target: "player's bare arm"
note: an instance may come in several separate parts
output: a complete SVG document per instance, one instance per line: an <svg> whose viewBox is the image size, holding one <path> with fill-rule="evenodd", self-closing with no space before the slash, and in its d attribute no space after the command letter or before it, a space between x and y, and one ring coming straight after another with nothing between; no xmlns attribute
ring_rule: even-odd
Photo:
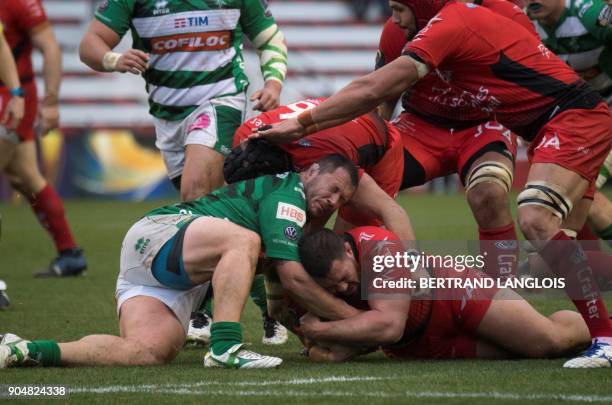
<svg viewBox="0 0 612 405"><path fill-rule="evenodd" d="M308 338L318 342L330 342L345 345L364 347L393 344L400 340L405 331L406 317L411 301L406 297L406 299L388 299L368 300L371 310L365 311L346 319L335 321L325 322L321 321L316 317L308 314L301 318L300 323L301 330Z"/></svg>
<svg viewBox="0 0 612 405"><path fill-rule="evenodd" d="M304 112L297 117L275 124L270 128L266 127L260 128L258 132L253 134L251 138L264 137L277 142L291 141L299 139L304 135L344 123L376 108L379 104L387 99L396 99L415 82L426 74L428 69L425 65L408 56L404 56L376 71L355 80L315 108Z"/></svg>
<svg viewBox="0 0 612 405"><path fill-rule="evenodd" d="M368 211L378 218L382 220L386 228L390 230L394 233L402 240L415 240L415 234L410 220L404 209L392 198L379 187L372 177L365 173L361 177L357 190L348 204L360 210Z"/></svg>
<svg viewBox="0 0 612 405"><path fill-rule="evenodd" d="M335 297L318 285L312 278L303 268L301 264L295 261L276 261L276 267L277 273L283 287L300 306L322 318L336 320L350 317L359 313L359 311L346 303L346 302Z"/></svg>
<svg viewBox="0 0 612 405"><path fill-rule="evenodd" d="M96 71L105 72L109 72L116 71L122 73L129 72L135 74L141 74L146 70L149 57L145 52L135 49L130 49L122 54L111 51L119 44L121 39L119 35L105 25L96 20L93 20L81 41L79 51L81 61Z"/></svg>
<svg viewBox="0 0 612 405"><path fill-rule="evenodd" d="M0 28L0 59L3 63L0 63L0 80L8 87L12 90L20 89L20 82L15 63L11 50ZM12 129L16 128L24 115L24 100L23 95L14 94L11 98L7 107L2 117L0 117L0 124L8 125Z"/></svg>
<svg viewBox="0 0 612 405"><path fill-rule="evenodd" d="M45 94L42 100L40 115L42 129L42 133L45 134L59 126L59 92L61 81L62 61L61 50L53 29L50 24L43 24L42 26L36 27L29 33L33 44L43 55L43 76L45 88Z"/></svg>

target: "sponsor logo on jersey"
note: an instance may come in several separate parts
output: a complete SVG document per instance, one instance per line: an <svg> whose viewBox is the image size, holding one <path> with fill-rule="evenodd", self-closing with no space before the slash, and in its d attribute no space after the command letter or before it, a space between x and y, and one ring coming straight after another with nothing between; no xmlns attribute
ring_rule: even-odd
<svg viewBox="0 0 612 405"><path fill-rule="evenodd" d="M279 219L283 219L291 221L297 224L301 227L303 227L306 221L306 215L305 211L298 207L294 205L286 203L280 202L277 207L276 218Z"/></svg>
<svg viewBox="0 0 612 405"><path fill-rule="evenodd" d="M373 234L369 234L365 232L360 232L359 236L358 238L360 242L364 240L369 240L373 239L375 235Z"/></svg>
<svg viewBox="0 0 612 405"><path fill-rule="evenodd" d="M551 147L557 150L560 150L560 142L558 137L557 134L553 134L552 137L544 136L538 146L535 148L536 150L542 148L547 148Z"/></svg>
<svg viewBox="0 0 612 405"><path fill-rule="evenodd" d="M168 2L167 0L159 0L155 3L155 7L152 14L155 16L160 15L167 14L171 11L169 10L171 9L167 8Z"/></svg>
<svg viewBox="0 0 612 405"><path fill-rule="evenodd" d="M207 32L188 34L184 34L155 38L151 40L152 53L157 54L163 54L173 52L213 51L227 49L231 46L231 31L222 31L220 32Z"/></svg>
<svg viewBox="0 0 612 405"><path fill-rule="evenodd" d="M208 114L204 113L199 115L196 119L188 128L188 133L195 130L202 130L207 128L210 126L211 120Z"/></svg>
<svg viewBox="0 0 612 405"><path fill-rule="evenodd" d="M150 239L148 238L141 237L137 242L134 247L136 252L140 253L138 254L143 254L146 249L150 243Z"/></svg>
<svg viewBox="0 0 612 405"><path fill-rule="evenodd" d="M296 240L298 236L298 232L296 228L293 226L287 226L284 231L284 234L287 239L294 241Z"/></svg>
<svg viewBox="0 0 612 405"><path fill-rule="evenodd" d="M199 16L195 17L180 17L174 19L174 27L176 28L197 27L204 26L208 26L209 24L208 16Z"/></svg>
<svg viewBox="0 0 612 405"><path fill-rule="evenodd" d="M107 8L108 10L109 4L109 0L105 0L99 5L98 10L100 12L104 12Z"/></svg>

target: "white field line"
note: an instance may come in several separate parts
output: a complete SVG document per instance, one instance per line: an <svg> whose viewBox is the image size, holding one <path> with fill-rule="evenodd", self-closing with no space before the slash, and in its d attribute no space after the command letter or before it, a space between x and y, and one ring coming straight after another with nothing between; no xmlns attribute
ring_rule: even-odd
<svg viewBox="0 0 612 405"><path fill-rule="evenodd" d="M369 377L332 377L282 380L243 381L239 382L202 381L197 383L186 384L148 385L127 385L69 388L69 394L89 394L139 393L162 394L222 396L229 397L311 397L315 398L332 397L363 397L399 399L403 398L442 399L464 398L477 399L500 399L522 401L537 400L587 402L612 402L612 396L594 395L540 394L525 394L501 392L454 392L420 391L389 392L383 391L349 391L337 390L303 391L292 389L266 389L248 390L240 389L234 390L229 387L242 387L255 386L259 387L291 385L295 386L328 383L345 383L365 381L378 381L392 379L389 377L385 378ZM206 389L211 386L223 386L231 389Z"/></svg>
<svg viewBox="0 0 612 405"><path fill-rule="evenodd" d="M165 384L159 385L155 384L139 385L123 385L95 387L80 387L70 388L70 393L81 393L132 392L143 392L151 390L163 390L170 389L187 390L200 387L215 386L240 387L243 386L261 386L284 385L303 385L338 382L346 382L377 381L391 379L391 377L367 377L369 376L360 377L330 376L331 377L293 379L287 380L271 380L231 382L213 381L203 381L194 383L180 384Z"/></svg>

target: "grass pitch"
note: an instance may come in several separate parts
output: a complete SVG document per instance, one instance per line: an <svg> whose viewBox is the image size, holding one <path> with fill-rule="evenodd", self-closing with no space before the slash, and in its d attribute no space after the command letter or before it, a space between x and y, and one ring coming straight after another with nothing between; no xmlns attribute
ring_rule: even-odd
<svg viewBox="0 0 612 405"><path fill-rule="evenodd" d="M44 369L18 369L0 370L0 384L33 384L64 385L71 389L64 402L143 403L209 403L216 402L263 403L292 401L303 403L375 403L404 402L461 403L578 402L612 402L612 385L609 370L565 370L561 368L563 360L479 361L435 361L401 362L389 361L379 354L372 354L347 364L335 365L310 364L299 355L300 346L293 336L286 346L268 347L261 344L262 327L258 312L250 301L243 317L245 341L252 343L253 350L282 357L285 363L277 370L234 371L205 369L202 365L203 349L186 348L172 364L160 367ZM167 202L126 203L122 202L75 201L66 203L67 213L78 241L84 248L90 265L86 277L71 279L34 279L31 275L54 256L52 245L26 205L0 204L2 219L2 234L0 244L0 279L7 281L12 307L0 312L0 332L12 331L26 338L50 338L65 342L89 334L118 332L114 295L120 246L124 233L146 211ZM400 202L408 210L420 239L477 239L476 227L462 195L444 196L410 194L401 196ZM569 300L534 302L538 309L546 313L573 306Z"/></svg>

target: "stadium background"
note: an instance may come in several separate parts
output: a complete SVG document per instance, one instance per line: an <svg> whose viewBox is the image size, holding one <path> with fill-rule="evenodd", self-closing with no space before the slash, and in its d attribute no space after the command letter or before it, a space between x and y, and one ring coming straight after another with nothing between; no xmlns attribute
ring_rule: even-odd
<svg viewBox="0 0 612 405"><path fill-rule="evenodd" d="M138 200L161 198L173 198L177 195L168 181L160 154L154 148L154 132L148 110L144 81L141 77L129 74L112 74L95 72L79 61L78 53L79 42L89 23L98 2L94 0L44 0L43 4L52 23L63 53L63 78L60 96L61 128L43 138L40 146L43 153L41 162L48 177L63 197L87 197ZM272 0L270 7L287 40L289 49L289 73L283 89L281 102L285 104L309 97L318 97L330 95L355 78L372 71L383 20L379 8L370 7L364 20L357 20L347 1ZM245 55L248 74L251 80L250 93L262 86L257 56L247 43ZM523 149L518 156L515 187L520 187L525 178L525 155ZM43 89L41 76L42 56L34 52L34 62L39 89ZM3 180L0 184L0 198L6 199L15 196ZM119 46L119 50L130 48L131 38L128 33ZM255 114L249 106L246 118Z"/></svg>

